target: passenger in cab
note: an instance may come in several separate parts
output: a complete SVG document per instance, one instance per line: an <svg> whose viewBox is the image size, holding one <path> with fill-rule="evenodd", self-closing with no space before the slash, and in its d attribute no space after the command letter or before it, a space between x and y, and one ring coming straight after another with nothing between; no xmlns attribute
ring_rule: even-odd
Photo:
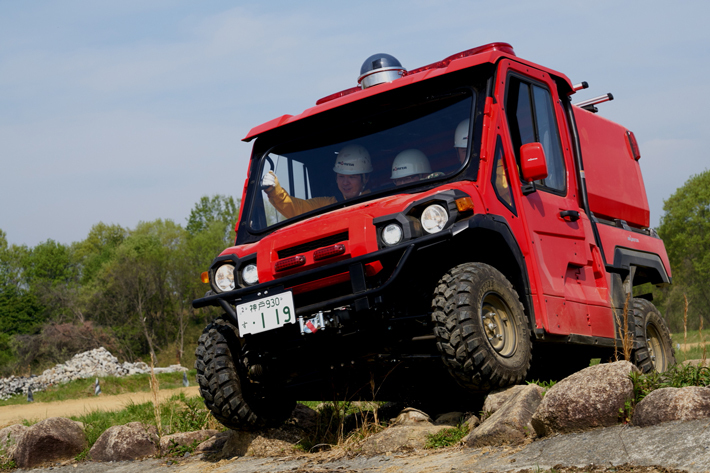
<svg viewBox="0 0 710 473"><path fill-rule="evenodd" d="M418 181L430 177L432 170L428 159L424 153L417 149L408 149L399 153L395 158L392 165L392 169L391 178L396 186L399 186Z"/></svg>
<svg viewBox="0 0 710 473"><path fill-rule="evenodd" d="M268 197L271 204L284 216L289 218L341 201L354 198L368 192L365 188L373 169L368 151L361 145L352 144L344 147L338 153L333 170L336 174L336 182L342 197L317 197L310 199L300 199L289 195L281 186L276 175L271 171L264 175L261 185Z"/></svg>

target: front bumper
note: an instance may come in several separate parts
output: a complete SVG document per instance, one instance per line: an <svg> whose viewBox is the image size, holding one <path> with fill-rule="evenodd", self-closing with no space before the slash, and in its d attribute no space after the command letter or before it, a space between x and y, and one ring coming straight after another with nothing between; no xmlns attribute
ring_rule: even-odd
<svg viewBox="0 0 710 473"><path fill-rule="evenodd" d="M214 294L192 301L193 308L199 308L209 306L221 306L232 323L237 323L236 313L233 306L261 297L268 291L279 291L339 274L349 273L351 284L351 293L303 306L296 307L296 316L309 315L319 311L350 305L356 310L365 310L370 308L375 297L384 291L398 279L411 260L413 255L418 251L449 240L462 231L469 227L469 221L461 221L436 234L422 236L396 246L381 249L375 252L295 274L246 288L242 288L218 294ZM387 279L375 287L368 287L365 274L365 265L390 257L396 257L400 255L397 264Z"/></svg>

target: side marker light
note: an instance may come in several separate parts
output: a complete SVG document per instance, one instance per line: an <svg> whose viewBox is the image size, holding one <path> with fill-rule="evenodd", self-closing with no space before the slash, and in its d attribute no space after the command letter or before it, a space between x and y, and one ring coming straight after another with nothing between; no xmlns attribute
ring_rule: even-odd
<svg viewBox="0 0 710 473"><path fill-rule="evenodd" d="M456 200L456 202L457 208L459 212L473 211L474 209L473 203L471 198L469 197L464 197Z"/></svg>

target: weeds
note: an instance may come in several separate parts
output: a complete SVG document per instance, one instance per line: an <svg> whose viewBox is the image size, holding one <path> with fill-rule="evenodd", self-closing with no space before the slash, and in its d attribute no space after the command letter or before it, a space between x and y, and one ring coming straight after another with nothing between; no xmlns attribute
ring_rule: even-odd
<svg viewBox="0 0 710 473"><path fill-rule="evenodd" d="M171 440L170 445L167 452L163 452L163 456L181 457L188 453L193 453L197 447L201 442L200 440L194 440L191 444L187 445L181 445L177 444L174 440Z"/></svg>
<svg viewBox="0 0 710 473"><path fill-rule="evenodd" d="M424 448L428 449L441 448L452 446L459 444L461 441L470 431L469 427L465 422L453 428L443 429L436 433L427 435L427 440Z"/></svg>
<svg viewBox="0 0 710 473"><path fill-rule="evenodd" d="M672 387L678 388L690 386L696 386L705 387L710 385L710 368L703 366L695 366L689 365L674 365L670 369L663 373L654 372L645 374L631 373L630 375L634 388L634 399L635 403L639 402L647 395L654 390L663 388Z"/></svg>
<svg viewBox="0 0 710 473"><path fill-rule="evenodd" d="M202 399L198 396L187 398L184 393L170 397L166 402L159 404L161 423L161 430L165 435L180 432L188 432L206 429L224 429L204 406ZM69 418L83 423L88 444L88 448L77 456L77 460L85 459L89 450L101 435L109 428L116 425L122 425L132 422L140 422L147 425L156 425L156 411L152 402L147 402L139 404L130 403L122 410L113 412L95 411L79 416L73 416Z"/></svg>
<svg viewBox="0 0 710 473"><path fill-rule="evenodd" d="M687 326L688 304L688 300L686 295L685 293L683 294L684 300L684 313L683 317L684 337L684 351L687 350Z"/></svg>
<svg viewBox="0 0 710 473"><path fill-rule="evenodd" d="M159 438L162 438L163 434L160 408L159 397L159 383L155 375L154 368L154 363L155 361L151 353L151 361L150 366L151 370L150 375L150 387L153 398L153 408L155 419L155 423L157 427L158 433Z"/></svg>
<svg viewBox="0 0 710 473"><path fill-rule="evenodd" d="M634 404L632 400L626 400L623 408L619 408L618 421L623 424L629 424L631 421Z"/></svg>
<svg viewBox="0 0 710 473"><path fill-rule="evenodd" d="M303 402L303 404L315 409L318 413L316 428L313 434L301 440L295 447L306 452L312 452L330 448L336 446L352 446L367 437L384 429L384 425L380 421L377 414L377 409L381 403L377 402L342 402L335 401L324 403Z"/></svg>
<svg viewBox="0 0 710 473"><path fill-rule="evenodd" d="M622 318L621 320L615 307L612 307L613 312L616 323L619 329L619 336L621 339L622 349L624 360L631 361L631 353L633 345L633 341L631 337L631 333L629 329L629 304L631 293L627 292L626 298L623 309ZM619 361L618 356L617 338L614 341L614 357L615 361Z"/></svg>

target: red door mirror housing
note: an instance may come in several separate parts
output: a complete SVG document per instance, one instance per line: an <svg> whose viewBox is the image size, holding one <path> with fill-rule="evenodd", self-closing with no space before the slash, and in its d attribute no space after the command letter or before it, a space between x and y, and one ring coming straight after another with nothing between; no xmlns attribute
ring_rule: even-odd
<svg viewBox="0 0 710 473"><path fill-rule="evenodd" d="M520 149L521 163L521 168L523 179L530 182L548 177L548 172L545 155L542 145L538 142L534 142L523 145Z"/></svg>

